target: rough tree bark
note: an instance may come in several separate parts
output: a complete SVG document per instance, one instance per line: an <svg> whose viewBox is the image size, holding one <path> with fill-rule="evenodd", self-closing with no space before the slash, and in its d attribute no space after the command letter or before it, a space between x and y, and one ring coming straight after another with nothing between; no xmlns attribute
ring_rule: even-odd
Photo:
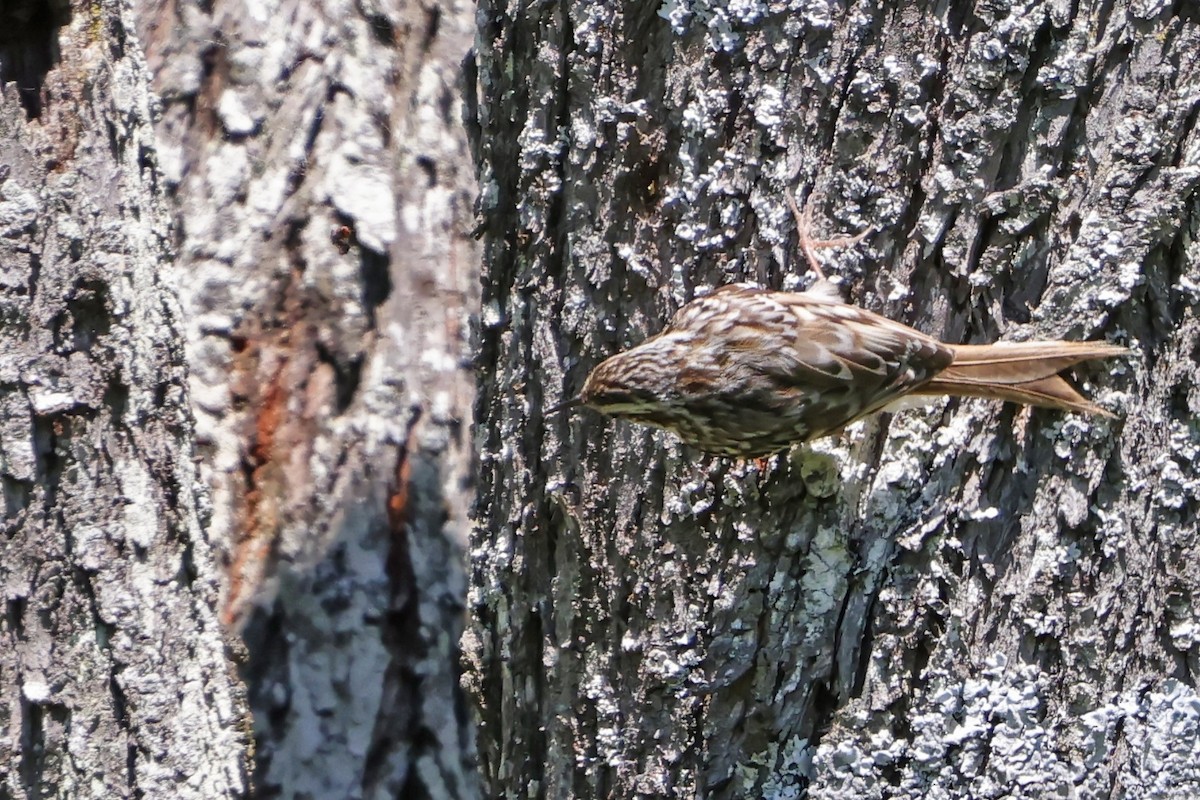
<svg viewBox="0 0 1200 800"><path fill-rule="evenodd" d="M489 794L508 797L1192 797L1200 790L1200 625L1194 605L1200 582L1197 349L1199 345L1200 19L1190 3L1011 1L885 3L483 3L478 42L478 163L486 231L479 387L480 524L473 543L468 679L482 709L479 749ZM879 418L759 465L703 456L659 433L585 412L544 418L543 409L576 390L597 361L658 331L677 307L706 288L743 279L789 289L805 281L784 196L818 192L826 232L876 228L860 247L835 257L855 302L955 342L1057 337L1127 341L1138 355L1090 374L1089 392L1120 415L1115 422L964 400Z"/></svg>
<svg viewBox="0 0 1200 800"><path fill-rule="evenodd" d="M458 682L471 454L467 420L473 398L466 315L478 302L478 245L465 233L473 227L474 180L461 124L460 63L473 35L473 8L467 2L412 2L135 0L138 25L164 106L158 132L177 211L181 286L202 468L213 495L212 538L220 544L228 579L221 606L223 621L244 631L248 660L244 670L255 720L257 792L277 797L473 797L477 794L471 721ZM330 232L344 226L353 246L341 253Z"/></svg>
<svg viewBox="0 0 1200 800"><path fill-rule="evenodd" d="M0 580L4 602L0 630L0 798L244 797L249 736L245 701L216 616L217 571L201 526L204 494L196 478L179 307L169 273L172 251L151 122L150 80L124 3L102 0L70 8L66 2L6 2L0 9Z"/></svg>

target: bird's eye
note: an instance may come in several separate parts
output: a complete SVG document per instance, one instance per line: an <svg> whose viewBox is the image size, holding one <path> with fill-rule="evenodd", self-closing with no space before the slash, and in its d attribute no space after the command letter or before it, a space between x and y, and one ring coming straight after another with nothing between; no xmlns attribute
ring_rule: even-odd
<svg viewBox="0 0 1200 800"><path fill-rule="evenodd" d="M597 393L592 399L592 404L600 407L623 405L635 403L637 399L632 392L626 390L616 389L610 389Z"/></svg>

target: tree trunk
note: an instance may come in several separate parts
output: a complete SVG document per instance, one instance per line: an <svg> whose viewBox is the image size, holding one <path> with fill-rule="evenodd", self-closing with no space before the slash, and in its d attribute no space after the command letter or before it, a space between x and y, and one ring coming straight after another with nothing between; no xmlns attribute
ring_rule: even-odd
<svg viewBox="0 0 1200 800"><path fill-rule="evenodd" d="M249 658L244 669L256 726L256 789L266 797L476 797L472 722L458 684L458 641L463 625L471 451L466 419L473 400L466 315L478 303L476 242L468 238L475 190L461 124L460 63L472 37L473 9L468 3L222 2L134 2L164 111L157 130L169 157L167 180L177 199L180 278L203 477L213 491L212 538L220 544L228 578L221 604L223 621L243 631Z"/></svg>
<svg viewBox="0 0 1200 800"><path fill-rule="evenodd" d="M0 798L236 798L246 793L247 718L242 688L229 664L216 611L217 575L202 525L204 494L196 480L179 307L170 276L171 244L151 121L149 77L124 4L103 0L72 9L64 2L7 2L0 11L0 429L0 579L5 603L0 625Z"/></svg>
<svg viewBox="0 0 1200 800"><path fill-rule="evenodd" d="M480 753L488 793L506 797L1193 797L1200 791L1200 700L1194 690L1200 647L1194 599L1200 587L1198 373L1200 20L1189 7L1140 2L806 3L785 12L780 4L507 4L483 0L479 13L479 174L486 225L479 385L480 525L473 541L469 682L481 707ZM1111 421L965 399L878 417L759 465L700 455L666 434L586 412L545 416L602 359L646 338L701 290L741 280L790 289L808 280L784 197L814 194L822 234L874 228L863 244L826 262L859 304L952 342L1061 338L1121 340L1137 355L1085 372L1086 391L1120 416Z"/></svg>

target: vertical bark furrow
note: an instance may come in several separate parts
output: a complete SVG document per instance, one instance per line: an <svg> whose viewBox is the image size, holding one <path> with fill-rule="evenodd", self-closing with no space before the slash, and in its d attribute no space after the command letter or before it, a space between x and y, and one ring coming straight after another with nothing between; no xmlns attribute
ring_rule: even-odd
<svg viewBox="0 0 1200 800"><path fill-rule="evenodd" d="M481 5L478 50L481 206L485 216L484 295L479 384L480 526L474 541L468 679L482 708L480 748L491 792L556 797L926 796L991 796L1010 790L1107 796L1117 785L1182 792L1190 772L1151 776L1135 760L1148 750L1180 766L1196 744L1159 738L1172 713L1195 725L1180 665L1195 661L1187 600L1194 590L1194 436L1181 417L1194 395L1190 339L1198 144L1195 131L1197 22L1177 10L1145 4L1024 3L920 3L884 11L869 3L811 4L784 12L748 4L672 3L651 19L637 4L564 6ZM872 420L758 466L701 456L666 436L584 411L542 418L542 409L574 391L599 360L652 334L698 290L742 279L790 289L807 283L783 194L818 190L821 232L875 228L859 249L827 259L857 302L955 342L1048 338L1115 338L1139 349L1138 357L1080 373L1086 390L1124 418L1110 422L961 400Z"/></svg>
<svg viewBox="0 0 1200 800"><path fill-rule="evenodd" d="M5 5L0 40L0 159L5 162L0 179L0 353L0 479L5 487L0 499L0 582L5 592L5 613L0 626L0 734L10 750L0 769L0 795L7 797L123 797L236 798L246 792L244 698L227 665L226 645L215 611L217 589L214 561L202 528L205 495L196 482L180 313L169 266L174 255L160 185L148 74L122 3L99 2L70 10L65 3ZM34 48L49 60L29 59Z"/></svg>

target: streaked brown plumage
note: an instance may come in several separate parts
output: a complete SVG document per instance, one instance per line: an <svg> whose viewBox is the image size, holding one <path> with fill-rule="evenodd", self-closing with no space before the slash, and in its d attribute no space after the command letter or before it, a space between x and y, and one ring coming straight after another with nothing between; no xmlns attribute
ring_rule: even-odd
<svg viewBox="0 0 1200 800"><path fill-rule="evenodd" d="M835 431L907 395L954 395L987 397L1047 407L1101 414L1108 413L1081 396L1059 373L1082 361L1125 354L1127 349L1102 343L1058 341L987 345L949 345L873 313L819 294L769 291L746 285L725 286L683 307L666 330L634 348L605 360L592 371L579 398L583 404L612 415L672 430L688 444L710 452L748 458L764 456Z"/></svg>
<svg viewBox="0 0 1200 800"><path fill-rule="evenodd" d="M602 412L673 431L686 443L709 452L746 458L762 457L835 431L908 395L949 395L982 397L1094 414L1112 416L1079 394L1060 373L1085 360L1125 355L1127 348L1102 343L1055 341L966 345L948 345L899 323L838 300L824 283L806 293L771 291L747 285L725 286L684 306L664 331L636 347L602 361L590 374L577 401ZM862 237L821 242L808 238L809 218L794 207L805 255L823 282L813 249L851 243Z"/></svg>

